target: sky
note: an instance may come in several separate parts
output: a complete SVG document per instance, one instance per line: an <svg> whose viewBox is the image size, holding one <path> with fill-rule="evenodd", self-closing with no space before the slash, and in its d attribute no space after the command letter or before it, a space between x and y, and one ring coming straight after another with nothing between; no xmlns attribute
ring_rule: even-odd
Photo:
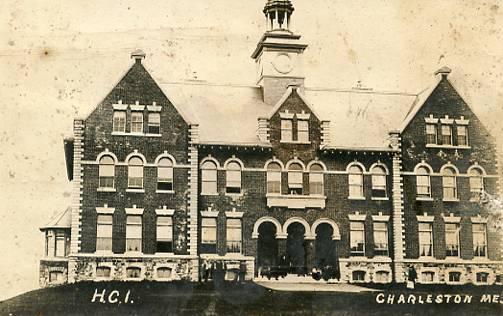
<svg viewBox="0 0 503 316"><path fill-rule="evenodd" d="M62 138L70 136L74 117L86 116L107 94L131 65L130 53L139 47L148 54L144 63L158 82L177 82L196 79L212 83L255 84L255 66L250 56L265 28L265 19L261 11L266 0L241 1L221 0L106 1L100 0L75 1L67 0L3 0L0 5L0 95L3 99L0 108L0 246L3 252L0 268L3 276L0 285L0 300L38 287L38 261L43 255L43 235L38 229L69 205L71 186L66 176ZM309 46L305 53L306 86L320 88L352 88L360 81L366 87L381 91L420 92L434 82L434 71L445 65L452 69L450 79L478 116L497 139L499 148L503 149L503 82L503 4L497 1L455 0L394 0L386 1L294 0L293 30L301 35Z"/></svg>

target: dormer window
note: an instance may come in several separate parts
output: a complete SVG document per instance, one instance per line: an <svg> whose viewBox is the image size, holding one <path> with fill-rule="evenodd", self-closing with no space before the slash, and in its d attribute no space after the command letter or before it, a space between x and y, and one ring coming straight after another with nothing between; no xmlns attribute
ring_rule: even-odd
<svg viewBox="0 0 503 316"><path fill-rule="evenodd" d="M291 119L281 119L281 141L288 142L294 141L293 140L293 120Z"/></svg>
<svg viewBox="0 0 503 316"><path fill-rule="evenodd" d="M297 136L298 134L297 140L300 142L309 142L309 121L307 120L302 120L298 119L297 122Z"/></svg>

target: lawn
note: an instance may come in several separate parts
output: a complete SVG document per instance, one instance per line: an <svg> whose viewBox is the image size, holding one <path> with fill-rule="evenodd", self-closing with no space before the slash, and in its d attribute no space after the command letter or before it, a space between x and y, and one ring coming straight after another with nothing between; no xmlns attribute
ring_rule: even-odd
<svg viewBox="0 0 503 316"><path fill-rule="evenodd" d="M402 287L378 286L383 292L344 293L338 292L286 292L269 290L253 283L236 284L222 283L199 284L183 282L164 283L152 282L84 282L80 283L32 291L0 303L0 315L371 315L503 315L503 286L476 287L472 286L421 286L411 291ZM446 303L447 295L463 295L472 295L471 303L453 303L454 297L450 297L451 303ZM416 303L397 304L401 293L407 298L410 293L416 298ZM387 299L394 294L394 304L377 303L376 298L380 293ZM479 302L483 294L492 294L491 299L495 302ZM436 295L442 295L443 303L435 303ZM433 295L433 303L427 303L427 294ZM420 304L418 300L419 295L423 298L424 304Z"/></svg>

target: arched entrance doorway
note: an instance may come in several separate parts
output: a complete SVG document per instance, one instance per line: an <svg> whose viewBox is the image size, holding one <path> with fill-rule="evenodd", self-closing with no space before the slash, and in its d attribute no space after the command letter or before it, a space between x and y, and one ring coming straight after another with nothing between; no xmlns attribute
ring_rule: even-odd
<svg viewBox="0 0 503 316"><path fill-rule="evenodd" d="M276 237L276 226L271 222L264 222L259 225L258 231L257 260L257 266L259 270L264 267L269 267L277 265L278 252L278 245Z"/></svg>
<svg viewBox="0 0 503 316"><path fill-rule="evenodd" d="M296 222L289 225L287 229L287 234L288 234L286 246L286 260L291 269L290 270L291 273L304 274L306 273L306 259L305 242L304 238L305 234L305 227L300 223Z"/></svg>
<svg viewBox="0 0 503 316"><path fill-rule="evenodd" d="M336 262L336 247L335 240L333 240L333 230L332 226L326 223L322 223L316 227L315 254L315 266L320 268L326 265L334 265Z"/></svg>

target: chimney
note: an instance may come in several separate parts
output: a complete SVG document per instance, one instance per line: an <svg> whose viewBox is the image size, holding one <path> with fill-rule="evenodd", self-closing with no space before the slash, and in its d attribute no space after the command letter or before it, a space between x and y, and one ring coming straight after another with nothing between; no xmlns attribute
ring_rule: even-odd
<svg viewBox="0 0 503 316"><path fill-rule="evenodd" d="M141 63L141 60L145 58L146 54L140 49L137 49L131 53L131 58L134 58L136 63Z"/></svg>
<svg viewBox="0 0 503 316"><path fill-rule="evenodd" d="M446 79L451 72L452 71L449 67L445 66L439 69L435 72L435 76L439 75L439 73L442 77L442 79Z"/></svg>

